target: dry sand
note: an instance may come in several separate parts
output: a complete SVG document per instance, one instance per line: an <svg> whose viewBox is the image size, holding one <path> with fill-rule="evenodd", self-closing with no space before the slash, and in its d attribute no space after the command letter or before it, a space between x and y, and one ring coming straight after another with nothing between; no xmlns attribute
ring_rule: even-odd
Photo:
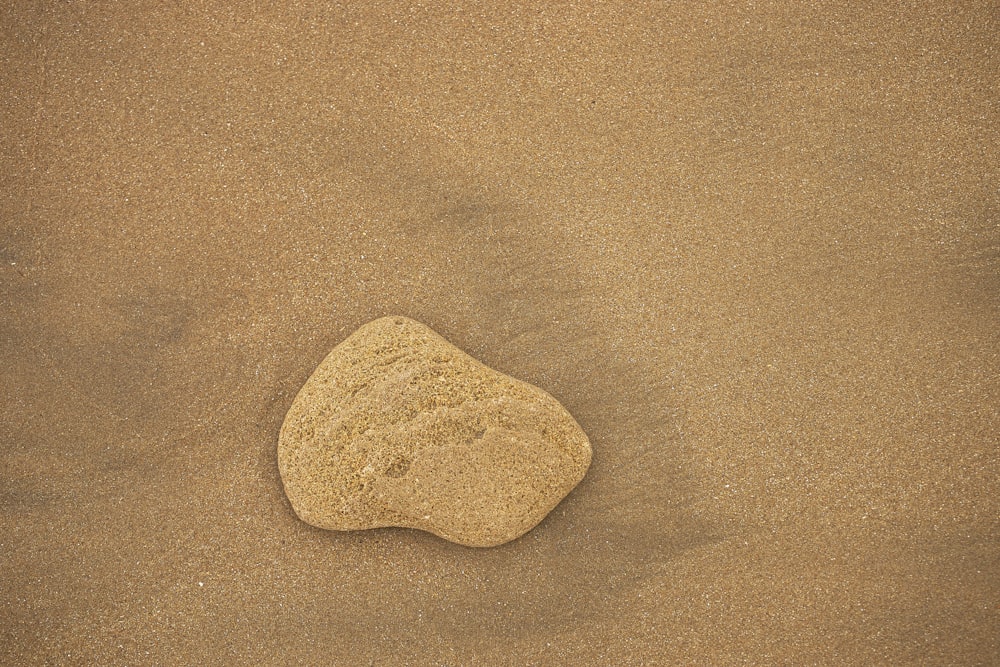
<svg viewBox="0 0 1000 667"><path fill-rule="evenodd" d="M237 9L235 3L6 3L0 11L0 366L0 664L563 664L996 664L1000 659L1000 419L1000 266L997 179L997 10L995 2L851 3L497 3L446 10L437 4L302 2ZM392 312L415 317L491 367L546 389L570 410L594 443L593 466L584 481L534 531L502 548L468 549L408 528L332 533L299 522L282 492L275 456L278 429L296 391L327 352L361 323Z"/></svg>

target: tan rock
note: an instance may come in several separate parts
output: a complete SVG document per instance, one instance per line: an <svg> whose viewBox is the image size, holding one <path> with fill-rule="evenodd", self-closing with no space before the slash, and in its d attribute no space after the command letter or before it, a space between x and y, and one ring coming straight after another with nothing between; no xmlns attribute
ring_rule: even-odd
<svg viewBox="0 0 1000 667"><path fill-rule="evenodd" d="M285 491L297 515L311 525L334 530L351 530L390 526L414 527L469 546L493 546L515 539L537 525L584 476L591 460L590 442L574 419L553 397L538 388L486 367L418 322L402 317L386 317L367 323L331 351L301 389L288 412L279 437L278 460Z"/></svg>

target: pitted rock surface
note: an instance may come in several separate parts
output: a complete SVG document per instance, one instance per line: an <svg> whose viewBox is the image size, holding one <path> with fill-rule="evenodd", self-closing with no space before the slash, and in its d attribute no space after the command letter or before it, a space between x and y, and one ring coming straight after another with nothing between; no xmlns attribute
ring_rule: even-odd
<svg viewBox="0 0 1000 667"><path fill-rule="evenodd" d="M591 446L582 429L558 401L541 389L486 367L419 322L395 315L368 322L331 351L302 387L287 414L279 436L278 464L285 491L297 516L311 525L334 530L352 530L391 526L419 528L466 546L494 546L513 540L537 525L583 477L591 461Z"/></svg>

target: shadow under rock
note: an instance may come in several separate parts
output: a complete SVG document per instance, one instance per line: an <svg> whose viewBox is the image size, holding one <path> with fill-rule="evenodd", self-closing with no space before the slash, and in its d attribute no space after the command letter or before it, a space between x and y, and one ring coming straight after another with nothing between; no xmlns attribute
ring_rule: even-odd
<svg viewBox="0 0 1000 667"><path fill-rule="evenodd" d="M399 618L423 618L439 636L487 641L537 632L541 626L553 635L573 627L583 619L612 615L646 579L660 573L685 552L718 539L692 509L695 482L678 409L669 405L667 367L641 354L621 355L613 347L617 326L602 315L600 286L590 284L577 263L588 256L558 226L531 215L521 215L516 206L484 195L454 194L415 202L415 220L392 230L400 247L420 247L413 265L430 272L436 284L455 287L456 294L443 289L404 314L423 321L455 344L494 368L543 387L563 403L583 426L595 448L592 466L584 480L539 526L514 542L491 549L469 549L411 529L381 529L354 534L310 532L312 537L366 553L376 549L380 558L360 567L359 579L393 584L391 600L373 595L359 612L391 636ZM297 388L286 389L278 403L287 404ZM273 412L266 419L269 431L279 425ZM396 566L409 563L404 582ZM593 313L580 306L597 303ZM420 581L448 584L423 586Z"/></svg>

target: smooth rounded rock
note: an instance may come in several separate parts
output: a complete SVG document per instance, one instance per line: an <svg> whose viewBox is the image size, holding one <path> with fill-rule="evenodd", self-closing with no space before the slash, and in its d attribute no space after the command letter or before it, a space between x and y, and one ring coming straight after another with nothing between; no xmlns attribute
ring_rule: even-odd
<svg viewBox="0 0 1000 667"><path fill-rule="evenodd" d="M591 461L590 441L569 413L548 392L484 366L417 321L397 316L378 319L364 325L330 352L299 392L285 418L279 438L278 464L285 491L297 515L305 522L325 529L352 530L391 526L419 528L468 546L494 546L513 540L537 525L583 477Z"/></svg>

